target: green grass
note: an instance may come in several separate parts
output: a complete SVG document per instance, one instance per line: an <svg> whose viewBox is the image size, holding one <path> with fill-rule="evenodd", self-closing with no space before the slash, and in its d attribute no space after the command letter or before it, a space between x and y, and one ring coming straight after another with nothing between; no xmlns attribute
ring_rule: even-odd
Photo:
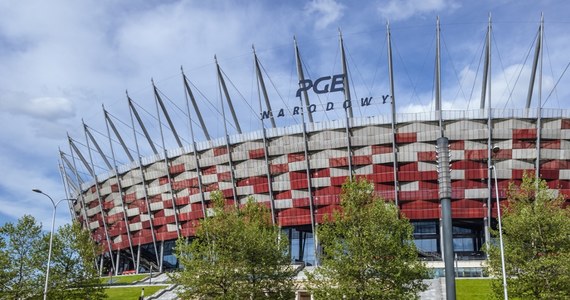
<svg viewBox="0 0 570 300"><path fill-rule="evenodd" d="M102 279L105 284L109 283L118 284L126 284L143 279L149 276L148 274L140 274L136 275L124 275L109 277L103 277ZM112 282L109 281L113 280L112 281Z"/></svg>
<svg viewBox="0 0 570 300"><path fill-rule="evenodd" d="M131 300L129 299L135 300L139 299L141 292L142 287L119 287L117 288L107 288L105 291L108 297L107 300ZM144 286L145 294L145 298L149 296L166 287L167 286Z"/></svg>
<svg viewBox="0 0 570 300"><path fill-rule="evenodd" d="M460 279L456 281L456 295L458 300L469 300L492 299L491 297L492 293L491 288L491 279Z"/></svg>

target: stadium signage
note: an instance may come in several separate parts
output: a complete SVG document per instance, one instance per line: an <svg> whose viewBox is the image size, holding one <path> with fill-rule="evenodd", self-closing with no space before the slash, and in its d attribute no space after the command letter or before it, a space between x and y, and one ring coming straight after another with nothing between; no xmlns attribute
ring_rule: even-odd
<svg viewBox="0 0 570 300"><path fill-rule="evenodd" d="M301 93L312 89L314 93L319 94L338 92L344 91L344 74L337 74L337 75L321 77L315 80L308 79L300 80L299 83L299 88L296 93L296 97L301 97ZM273 111L261 111L261 119L268 119L272 117L285 117L285 108L281 108L277 110L277 115L274 115ZM370 105L374 97L366 97L360 99L360 104L362 107ZM323 111L329 111L335 109L335 103L330 101L325 104ZM291 115L300 115L302 107L300 106L294 106L290 112ZM352 106L352 100L344 100L341 105L345 110ZM311 114L317 111L317 104L310 104L307 109ZM382 104L385 104L390 95L382 95Z"/></svg>

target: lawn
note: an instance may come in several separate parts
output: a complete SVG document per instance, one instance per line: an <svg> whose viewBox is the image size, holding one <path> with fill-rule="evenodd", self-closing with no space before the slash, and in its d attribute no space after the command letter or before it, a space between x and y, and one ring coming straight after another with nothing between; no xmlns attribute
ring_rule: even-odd
<svg viewBox="0 0 570 300"><path fill-rule="evenodd" d="M457 279L456 282L456 295L458 300L468 300L491 299L492 292L491 289L491 279Z"/></svg>
<svg viewBox="0 0 570 300"><path fill-rule="evenodd" d="M139 274L137 275L124 275L108 277L103 277L102 280L104 284L107 284L111 283L116 284L128 284L145 278L149 276L148 274Z"/></svg>
<svg viewBox="0 0 570 300"><path fill-rule="evenodd" d="M116 288L107 288L105 291L108 297L107 300L127 300L131 299L135 300L139 299L141 292L142 287L118 287ZM145 298L149 296L166 287L167 286L144 286L145 294Z"/></svg>

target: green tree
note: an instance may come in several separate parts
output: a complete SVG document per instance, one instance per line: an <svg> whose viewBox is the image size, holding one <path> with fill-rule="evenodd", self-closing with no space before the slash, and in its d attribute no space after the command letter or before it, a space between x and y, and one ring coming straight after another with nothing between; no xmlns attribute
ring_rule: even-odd
<svg viewBox="0 0 570 300"><path fill-rule="evenodd" d="M43 278L45 262L47 255L47 245L45 236L41 231L41 227L32 216L26 215L18 220L16 224L8 223L4 224L0 229L0 234L4 239L5 243L2 251L5 258L3 268L3 274L5 281L2 282L2 286L0 298L5 299L25 299L35 297L42 295L43 289Z"/></svg>
<svg viewBox="0 0 570 300"><path fill-rule="evenodd" d="M176 247L176 255L184 269L172 279L185 288L179 297L186 299L290 299L294 297L294 291L293 272L286 252L288 245L286 238L280 236L280 231L278 227L272 224L270 214L267 208L256 203L250 198L246 204L238 210L233 206L224 206L224 200L220 192L212 193L212 200L214 204L213 216L207 218L200 223L194 240L190 243L184 239L178 239Z"/></svg>
<svg viewBox="0 0 570 300"><path fill-rule="evenodd" d="M373 185L362 179L343 184L341 196L341 211L335 211L331 219L319 225L317 235L322 251L320 258L321 265L308 275L309 287L316 299L416 299L418 292L425 289L422 279L428 276L428 269L418 258L416 247L412 242L413 228L407 219L400 217L396 205L384 201L375 195Z"/></svg>
<svg viewBox="0 0 570 300"><path fill-rule="evenodd" d="M57 232L54 236L53 247L52 265L50 275L48 294L48 298L53 299L104 299L106 295L97 271L95 265L95 261L100 250L92 239L88 230L82 229L79 223L75 222L72 224L67 224L59 228Z"/></svg>
<svg viewBox="0 0 570 300"><path fill-rule="evenodd" d="M509 296L517 297L523 299L570 299L570 209L564 207L564 196L556 190L549 189L545 181L537 178L532 174L525 174L520 186L510 183L508 195L508 207L503 206L502 223L505 259ZM492 285L496 296L502 299L503 289L500 250L497 244L493 242L489 250L488 272L495 278Z"/></svg>
<svg viewBox="0 0 570 300"><path fill-rule="evenodd" d="M9 290L7 284L12 276L11 277L10 271L8 267L9 263L8 257L6 249L6 244L3 236L0 233L0 299L4 297L1 297Z"/></svg>

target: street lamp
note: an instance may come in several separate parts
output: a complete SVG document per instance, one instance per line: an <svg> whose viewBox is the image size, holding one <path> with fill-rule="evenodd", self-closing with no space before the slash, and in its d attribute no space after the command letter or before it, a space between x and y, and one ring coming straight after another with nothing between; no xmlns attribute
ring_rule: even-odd
<svg viewBox="0 0 570 300"><path fill-rule="evenodd" d="M508 300L507 282L506 277L505 261L504 250L504 246L502 234L502 230L501 213L499 200L498 183L495 165L493 161L490 168L493 170L493 174L495 183L495 194L497 205L497 215L499 235L500 251L503 282L504 298L506 300ZM497 145L492 148L493 153L497 153L500 149Z"/></svg>
<svg viewBox="0 0 570 300"><path fill-rule="evenodd" d="M65 198L56 202L47 194L38 189L32 189L33 192L39 193L44 195L49 198L52 204L53 208L52 222L51 226L49 246L47 266L45 283L44 287L43 298L45 300L47 299L47 293L49 277L51 259L52 247L53 236L55 221L57 205L63 201L67 201L76 200L74 199Z"/></svg>

